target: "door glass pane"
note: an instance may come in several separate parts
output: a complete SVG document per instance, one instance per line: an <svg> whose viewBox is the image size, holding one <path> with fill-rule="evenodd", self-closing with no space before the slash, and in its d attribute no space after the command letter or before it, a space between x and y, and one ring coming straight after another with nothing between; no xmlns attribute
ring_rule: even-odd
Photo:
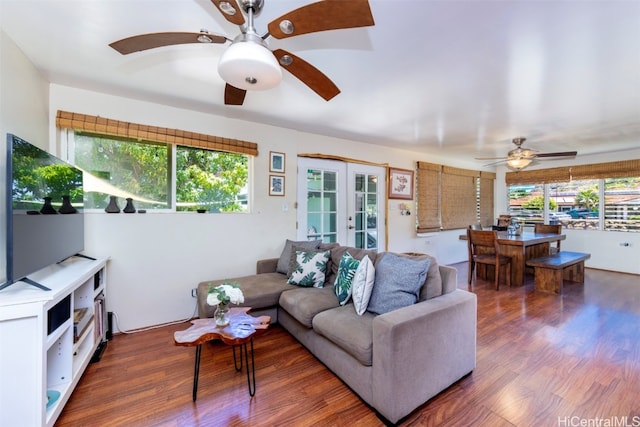
<svg viewBox="0 0 640 427"><path fill-rule="evenodd" d="M307 172L307 188L309 191L316 190L322 190L322 171L309 169Z"/></svg>
<svg viewBox="0 0 640 427"><path fill-rule="evenodd" d="M361 248L374 249L378 249L377 228L377 214L378 210L377 183L377 175L355 174L355 192L354 196L355 204L354 221L355 243L356 247Z"/></svg>
<svg viewBox="0 0 640 427"><path fill-rule="evenodd" d="M370 175L368 176L367 185L367 191L370 193L376 193L377 191L377 176L375 175Z"/></svg>
<svg viewBox="0 0 640 427"><path fill-rule="evenodd" d="M324 184L323 187L325 191L333 191L333 192L337 191L337 174L334 172L324 171L324 181L323 179Z"/></svg>
<svg viewBox="0 0 640 427"><path fill-rule="evenodd" d="M325 211L329 211L336 212L337 210L337 200L336 202L337 194L335 193L325 193L323 199L323 208Z"/></svg>
<svg viewBox="0 0 640 427"><path fill-rule="evenodd" d="M320 239L328 243L337 241L337 212L338 208L337 203L337 174L333 172L321 170L307 169L307 226L306 235L309 240Z"/></svg>
<svg viewBox="0 0 640 427"><path fill-rule="evenodd" d="M355 191L357 192L361 192L365 191L365 175L361 174L356 174L355 177Z"/></svg>

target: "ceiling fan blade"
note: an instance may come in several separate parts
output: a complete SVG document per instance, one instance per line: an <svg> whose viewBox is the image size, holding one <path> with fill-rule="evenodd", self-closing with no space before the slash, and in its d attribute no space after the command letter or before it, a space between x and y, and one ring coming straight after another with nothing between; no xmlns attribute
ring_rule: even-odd
<svg viewBox="0 0 640 427"><path fill-rule="evenodd" d="M577 151L570 151L566 152L560 152L542 153L538 153L534 156L538 158L545 157L574 157L577 155Z"/></svg>
<svg viewBox="0 0 640 427"><path fill-rule="evenodd" d="M289 12L272 21L268 25L269 34L277 39L282 39L308 33L330 30L370 26L375 25L368 0L325 0L309 4ZM286 27L291 24L290 30Z"/></svg>
<svg viewBox="0 0 640 427"><path fill-rule="evenodd" d="M160 33L153 33L137 35L119 40L108 45L123 55L155 48L173 45L196 43L225 43L228 39L221 35L202 32L164 32Z"/></svg>
<svg viewBox="0 0 640 427"><path fill-rule="evenodd" d="M211 0L216 7L227 21L232 23L236 25L242 25L245 23L245 19L241 9L238 4L236 0ZM224 5L221 7L221 3Z"/></svg>
<svg viewBox="0 0 640 427"><path fill-rule="evenodd" d="M506 159L502 158L502 159L496 161L483 165L484 166L494 166L499 164L506 163L508 159ZM490 160L489 158L488 160Z"/></svg>
<svg viewBox="0 0 640 427"><path fill-rule="evenodd" d="M328 101L340 93L338 88L328 77L319 70L307 62L295 55L282 49L276 49L273 52L283 68L287 70L311 89L324 99ZM282 64L290 61L281 60L284 57L292 60L286 65Z"/></svg>
<svg viewBox="0 0 640 427"><path fill-rule="evenodd" d="M508 158L503 156L501 157L475 157L475 160L508 160Z"/></svg>
<svg viewBox="0 0 640 427"><path fill-rule="evenodd" d="M246 90L237 88L227 83L225 86L225 90L224 99L225 105L242 105L244 101L246 93Z"/></svg>

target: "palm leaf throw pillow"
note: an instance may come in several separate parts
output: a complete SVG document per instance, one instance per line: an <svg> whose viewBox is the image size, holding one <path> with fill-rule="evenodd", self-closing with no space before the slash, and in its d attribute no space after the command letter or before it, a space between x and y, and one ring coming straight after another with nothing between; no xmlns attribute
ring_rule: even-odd
<svg viewBox="0 0 640 427"><path fill-rule="evenodd" d="M360 261L352 257L349 252L345 252L341 258L335 282L334 283L334 291L339 301L340 305L345 305L351 297L352 291L352 282L359 265Z"/></svg>
<svg viewBox="0 0 640 427"><path fill-rule="evenodd" d="M330 255L330 251L296 251L296 263L288 280L289 284L307 287L323 287L325 279L326 268Z"/></svg>

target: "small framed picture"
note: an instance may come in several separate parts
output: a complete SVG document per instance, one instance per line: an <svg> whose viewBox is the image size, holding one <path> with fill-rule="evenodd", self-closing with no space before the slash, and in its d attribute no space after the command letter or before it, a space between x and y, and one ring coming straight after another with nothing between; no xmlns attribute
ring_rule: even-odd
<svg viewBox="0 0 640 427"><path fill-rule="evenodd" d="M269 170L270 172L283 173L285 172L285 154L277 152L270 152L270 165Z"/></svg>
<svg viewBox="0 0 640 427"><path fill-rule="evenodd" d="M285 176L269 175L269 196L285 196Z"/></svg>
<svg viewBox="0 0 640 427"><path fill-rule="evenodd" d="M413 200L414 171L410 170L391 168L389 168L389 175L388 198L391 199L400 199Z"/></svg>

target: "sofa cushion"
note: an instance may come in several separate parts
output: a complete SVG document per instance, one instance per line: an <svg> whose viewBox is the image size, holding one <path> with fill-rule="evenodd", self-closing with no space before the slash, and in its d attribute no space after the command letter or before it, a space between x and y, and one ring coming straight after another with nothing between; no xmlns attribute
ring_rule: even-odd
<svg viewBox="0 0 640 427"><path fill-rule="evenodd" d="M368 306L375 279L375 267L366 254L362 260L361 260L352 282L352 297L355 310L358 315L362 315L365 313Z"/></svg>
<svg viewBox="0 0 640 427"><path fill-rule="evenodd" d="M352 291L352 282L360 262L351 256L347 250L343 255L340 261L337 275L333 286L340 305L345 305L351 297Z"/></svg>
<svg viewBox="0 0 640 427"><path fill-rule="evenodd" d="M344 253L348 251L353 258L360 260L365 256L363 255L368 255L371 261L375 262L377 252L373 251L351 247L343 246L337 246L331 249L331 256L330 263L331 270L327 272L326 282L332 284L334 283L336 278L339 266L339 263Z"/></svg>
<svg viewBox="0 0 640 427"><path fill-rule="evenodd" d="M315 316L312 323L314 331L323 336L338 346L351 355L361 363L366 366L372 366L373 326L373 320L375 316L371 313L366 313L362 316L358 316L354 311L350 303L348 305L324 311Z"/></svg>
<svg viewBox="0 0 640 427"><path fill-rule="evenodd" d="M312 319L319 313L328 309L339 307L339 304L336 298L332 287L328 286L321 288L292 288L290 284L288 289L280 295L279 302L280 308L284 310L300 323L308 328L312 328Z"/></svg>
<svg viewBox="0 0 640 427"><path fill-rule="evenodd" d="M307 250L312 250L316 249L320 246L321 242L320 240L306 241L294 241L287 239L284 247L277 264L276 271L283 274L288 274L288 269L292 254L292 246L296 245Z"/></svg>
<svg viewBox="0 0 640 427"><path fill-rule="evenodd" d="M423 301L442 295L443 287L442 279L437 261L435 258L427 254L419 253L406 253L401 255L416 259L426 259L430 260L430 264L425 283L420 291L419 301Z"/></svg>
<svg viewBox="0 0 640 427"><path fill-rule="evenodd" d="M273 272L236 278L228 280L238 284L244 295L244 302L239 306L250 307L253 309L258 309L276 306L281 293L285 290L291 289L291 285L287 285L287 280L285 275ZM224 283L226 280L214 280L199 283L198 288L198 295L202 295L206 299L210 283L214 286ZM207 317L212 317L216 307L207 305Z"/></svg>
<svg viewBox="0 0 640 427"><path fill-rule="evenodd" d="M411 305L417 302L420 290L426 278L430 263L429 259L418 260L392 253L385 252L375 266L375 282L367 310L376 314L383 314L399 308Z"/></svg>
<svg viewBox="0 0 640 427"><path fill-rule="evenodd" d="M300 286L311 287L323 287L325 280L326 265L330 255L330 251L296 251L296 266L291 272L288 283Z"/></svg>

